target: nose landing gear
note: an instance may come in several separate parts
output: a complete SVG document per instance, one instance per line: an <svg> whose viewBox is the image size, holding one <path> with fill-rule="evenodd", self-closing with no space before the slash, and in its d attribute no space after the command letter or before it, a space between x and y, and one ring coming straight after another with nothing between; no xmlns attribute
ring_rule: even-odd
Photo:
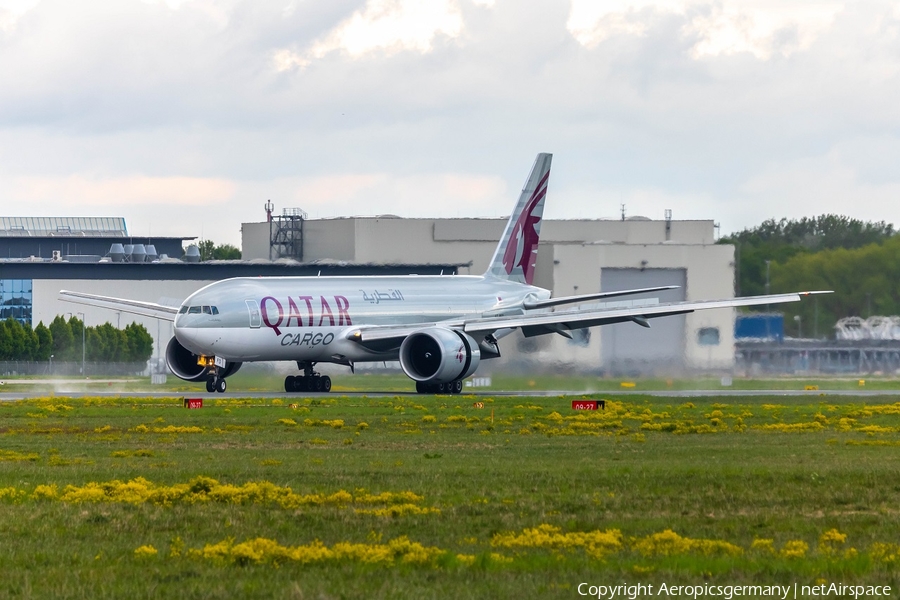
<svg viewBox="0 0 900 600"><path fill-rule="evenodd" d="M308 361L298 361L298 367L304 371L304 376L289 376L285 378L284 386L286 392L330 392L332 385L331 380L329 376L322 376L313 370L314 362Z"/></svg>
<svg viewBox="0 0 900 600"><path fill-rule="evenodd" d="M206 387L207 392L212 393L216 392L220 393L224 393L227 388L226 380L217 376L213 376L208 379L207 378Z"/></svg>
<svg viewBox="0 0 900 600"><path fill-rule="evenodd" d="M224 393L227 388L225 378L220 375L220 367L224 368L225 364L224 359L213 357L202 356L198 358L198 365L206 367L207 371L206 389L208 393Z"/></svg>

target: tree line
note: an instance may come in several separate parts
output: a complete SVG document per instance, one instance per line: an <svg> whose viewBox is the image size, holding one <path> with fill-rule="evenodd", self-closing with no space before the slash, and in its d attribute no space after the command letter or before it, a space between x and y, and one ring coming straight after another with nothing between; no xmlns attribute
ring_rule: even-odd
<svg viewBox="0 0 900 600"><path fill-rule="evenodd" d="M203 240L198 245L201 261L216 260L240 260L242 256L241 250L230 244L226 244L216 245L212 240Z"/></svg>
<svg viewBox="0 0 900 600"><path fill-rule="evenodd" d="M144 363L151 357L153 350L153 339L142 324L133 323L122 329L117 329L109 323L97 326L83 328L83 322L74 316L67 320L58 315L47 327L41 322L33 328L27 323L23 324L12 318L0 322L0 360L49 361L51 356L57 361L80 361L82 357L82 330L84 337L84 360L91 362L115 362Z"/></svg>
<svg viewBox="0 0 900 600"><path fill-rule="evenodd" d="M736 246L738 294L742 296L766 294L767 268L770 294L808 290L834 290L833 294L805 299L801 302L777 305L771 308L785 314L785 327L788 334L810 336L817 332L820 337L830 335L837 320L846 316L900 315L900 239L892 225L884 222L867 222L836 215L824 215L796 220L769 220L756 227L722 238L719 243L730 243Z"/></svg>

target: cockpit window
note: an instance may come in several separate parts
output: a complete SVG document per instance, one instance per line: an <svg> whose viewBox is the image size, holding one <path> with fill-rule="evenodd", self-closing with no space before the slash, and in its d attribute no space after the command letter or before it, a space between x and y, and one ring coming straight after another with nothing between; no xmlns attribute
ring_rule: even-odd
<svg viewBox="0 0 900 600"><path fill-rule="evenodd" d="M191 314L200 314L201 312L201 306L191 306L189 309L188 313Z"/></svg>
<svg viewBox="0 0 900 600"><path fill-rule="evenodd" d="M179 314L185 314L189 311L188 310L189 307L185 305L186 306L182 306L179 311Z"/></svg>
<svg viewBox="0 0 900 600"><path fill-rule="evenodd" d="M206 305L203 305L205 306L202 306L202 310L203 314L212 314L210 306Z"/></svg>
<svg viewBox="0 0 900 600"><path fill-rule="evenodd" d="M213 316L214 315L218 315L219 313L219 312L216 306L212 306L211 308Z"/></svg>

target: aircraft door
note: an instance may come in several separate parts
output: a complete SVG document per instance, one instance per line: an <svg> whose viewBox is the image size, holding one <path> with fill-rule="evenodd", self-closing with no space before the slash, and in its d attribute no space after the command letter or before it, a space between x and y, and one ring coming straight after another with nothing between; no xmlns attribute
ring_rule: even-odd
<svg viewBox="0 0 900 600"><path fill-rule="evenodd" d="M261 316L259 308L255 300L245 300L249 313L249 324L250 328L260 328L261 324Z"/></svg>

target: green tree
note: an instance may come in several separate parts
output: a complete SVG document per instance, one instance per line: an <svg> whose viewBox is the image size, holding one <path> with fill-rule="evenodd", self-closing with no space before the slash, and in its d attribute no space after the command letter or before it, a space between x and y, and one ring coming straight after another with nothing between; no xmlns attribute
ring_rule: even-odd
<svg viewBox="0 0 900 600"><path fill-rule="evenodd" d="M30 323L26 322L23 326L25 337L25 350L24 355L26 360L38 360L39 350L39 339L36 333L32 328Z"/></svg>
<svg viewBox="0 0 900 600"><path fill-rule="evenodd" d="M127 345L129 349L128 362L145 362L149 360L153 352L153 339L142 324L133 323L125 327L125 332L128 339Z"/></svg>
<svg viewBox="0 0 900 600"><path fill-rule="evenodd" d="M63 316L57 315L51 323L49 327L53 344L53 351L50 353L54 354L56 359L61 361L66 360L72 360L72 355L74 348L74 337L70 323L65 320Z"/></svg>
<svg viewBox="0 0 900 600"><path fill-rule="evenodd" d="M241 250L234 246L229 244L223 244L215 247L213 251L213 258L216 260L240 260L242 256Z"/></svg>
<svg viewBox="0 0 900 600"><path fill-rule="evenodd" d="M198 245L201 261L214 260L239 260L241 257L241 250L231 244L216 245L212 240L203 240Z"/></svg>
<svg viewBox="0 0 900 600"><path fill-rule="evenodd" d="M117 330L118 341L116 345L117 353L114 359L115 362L131 362L132 353L129 344L129 338L127 333L123 330Z"/></svg>
<svg viewBox="0 0 900 600"><path fill-rule="evenodd" d="M806 254L837 248L852 249L885 242L894 235L893 225L882 222L865 222L844 216L831 214L796 220L782 219L778 221L770 219L755 227L723 237L718 242L736 245L738 288L740 295L757 295L766 293L767 261L770 272L776 263L783 264L798 254Z"/></svg>
<svg viewBox="0 0 900 600"><path fill-rule="evenodd" d="M89 327L85 333L85 357L87 361L96 362L106 362L106 349L104 341L96 327Z"/></svg>
<svg viewBox="0 0 900 600"><path fill-rule="evenodd" d="M772 263L771 268L772 293L802 290L834 290L833 294L807 298L803 302L778 305L785 315L787 330L796 336L798 325L802 325L804 336L818 332L820 337L831 335L834 325L838 319L849 316L900 315L900 236L896 236L882 243L853 249L836 248L815 253L798 254L783 263ZM800 317L798 323L793 317Z"/></svg>
<svg viewBox="0 0 900 600"><path fill-rule="evenodd" d="M214 241L209 240L203 240L197 245L200 253L200 257L201 261L205 261L213 259L213 255L215 247Z"/></svg>
<svg viewBox="0 0 900 600"><path fill-rule="evenodd" d="M12 344L11 333L7 328L5 322L0 322L0 360L10 360L12 356Z"/></svg>
<svg viewBox="0 0 900 600"><path fill-rule="evenodd" d="M47 361L54 352L52 335L49 329L40 322L34 329L34 333L37 339L37 350L34 356L34 360L43 361Z"/></svg>
<svg viewBox="0 0 900 600"><path fill-rule="evenodd" d="M28 323L24 325L15 319L9 318L0 323L0 360L14 360L27 361L34 360L38 349L38 338Z"/></svg>

